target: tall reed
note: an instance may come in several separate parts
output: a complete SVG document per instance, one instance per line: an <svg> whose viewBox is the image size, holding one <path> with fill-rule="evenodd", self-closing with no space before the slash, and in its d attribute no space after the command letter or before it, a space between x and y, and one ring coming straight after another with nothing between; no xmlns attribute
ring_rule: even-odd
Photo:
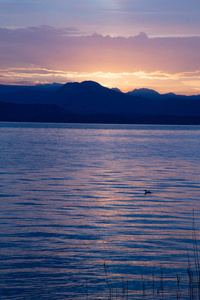
<svg viewBox="0 0 200 300"><path fill-rule="evenodd" d="M139 297L129 296L129 286L128 281L125 281L122 277L122 285L121 290L117 289L114 289L114 283L112 283L108 275L108 269L106 264L104 261L104 267L105 279L108 290L108 297L104 299L113 300L117 299L119 300L138 299L138 298L147 300L152 299L154 300L159 299L163 299L171 300L167 297L172 293L168 293L165 287L165 282L164 273L161 265L160 271L159 280L155 280L155 273L151 273L149 282L145 281L145 277L141 271L141 293ZM187 265L188 285L188 295L185 289L181 291L181 280L182 278L177 272L174 278L175 282L177 282L177 290L175 290L176 294L173 295L173 299L182 300L200 300L200 254L198 246L198 242L197 233L195 225L195 217L193 209L192 224L192 248L189 255L188 247L186 245L188 266ZM86 300L90 299L88 292L88 282L86 282Z"/></svg>

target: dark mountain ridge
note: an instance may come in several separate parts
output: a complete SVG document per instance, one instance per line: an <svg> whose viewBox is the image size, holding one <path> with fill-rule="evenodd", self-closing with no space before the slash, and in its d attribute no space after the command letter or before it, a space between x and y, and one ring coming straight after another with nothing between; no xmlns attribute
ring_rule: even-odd
<svg viewBox="0 0 200 300"><path fill-rule="evenodd" d="M125 94L116 91L102 86L95 82L89 81L85 81L81 83L69 83L65 84L62 88L57 91L56 94L58 100L57 104L61 106L74 112L87 114L102 113L127 113L134 110L134 101L142 101L141 97L135 97L134 100Z"/></svg>
<svg viewBox="0 0 200 300"><path fill-rule="evenodd" d="M29 86L27 85L6 85L0 84L0 94L5 93L15 92L20 91L24 89L26 89L34 91L55 91L59 89L59 88L63 86L63 84L55 83L51 83L53 84L38 84Z"/></svg>
<svg viewBox="0 0 200 300"><path fill-rule="evenodd" d="M76 82L70 82L63 85L45 86L37 86L33 87L25 86L20 87L16 86L4 86L0 85L0 95L1 107L0 120L4 120L12 121L13 111L17 111L20 116L19 120L31 120L31 113L27 113L27 104L31 105L35 115L41 117L36 117L35 120L39 119L41 122L43 117L44 121L69 122L128 123L183 124L200 124L200 95L196 96L182 96L171 93L162 95L153 90L145 89L137 89L128 93L119 92L119 90L111 89L102 86L98 83L91 81L85 81L80 83ZM44 118L45 105L48 112L47 116ZM43 114L40 113L41 107L37 105L42 105ZM8 103L6 106L1 103ZM38 109L38 115L36 112Z"/></svg>
<svg viewBox="0 0 200 300"><path fill-rule="evenodd" d="M127 92L126 94L128 95L135 96L149 97L153 98L151 97L162 96L159 93L154 90L145 88L141 88L139 89L135 89L132 91Z"/></svg>

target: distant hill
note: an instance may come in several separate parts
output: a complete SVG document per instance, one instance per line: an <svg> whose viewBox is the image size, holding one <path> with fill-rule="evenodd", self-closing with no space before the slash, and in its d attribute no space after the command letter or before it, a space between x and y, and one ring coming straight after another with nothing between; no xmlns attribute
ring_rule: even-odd
<svg viewBox="0 0 200 300"><path fill-rule="evenodd" d="M123 93L117 89L111 89L104 87L97 83L92 81L85 81L81 83L74 82L67 83L63 85L57 84L50 85L24 86L4 86L0 85L0 120L17 121L38 121L61 122L86 122L109 123L139 123L162 124L200 124L200 96L181 96L170 93L162 95L153 90L147 89L137 89L127 93Z"/></svg>
<svg viewBox="0 0 200 300"><path fill-rule="evenodd" d="M22 91L24 89L26 89L34 91L55 91L59 89L59 88L63 86L63 84L55 83L51 84L39 84L32 86L14 85L4 85L0 84L0 94L3 93L8 93Z"/></svg>
<svg viewBox="0 0 200 300"><path fill-rule="evenodd" d="M151 89L142 88L140 89L134 89L133 91L127 92L127 95L136 96L149 97L153 98L154 97L160 96L161 95L157 92Z"/></svg>
<svg viewBox="0 0 200 300"><path fill-rule="evenodd" d="M122 93L123 92L119 89L115 87L116 88L112 88L112 90Z"/></svg>
<svg viewBox="0 0 200 300"><path fill-rule="evenodd" d="M127 92L126 94L132 96L140 96L146 98L157 98L155 97L162 99L160 98L165 98L178 97L177 95L171 92L169 93L164 94L160 94L156 91L152 89L142 88L140 89L135 89L132 91Z"/></svg>

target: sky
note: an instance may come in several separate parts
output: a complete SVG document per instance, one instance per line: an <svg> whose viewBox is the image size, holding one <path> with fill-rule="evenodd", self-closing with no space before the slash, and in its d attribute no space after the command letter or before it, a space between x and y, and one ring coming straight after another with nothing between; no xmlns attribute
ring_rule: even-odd
<svg viewBox="0 0 200 300"><path fill-rule="evenodd" d="M150 88L162 93L173 92L177 94L200 94L200 0L170 0L164 1L154 0L10 0L0 0L0 84L23 84L32 85L40 83L51 83L55 82L64 83L72 81L94 80L107 87L117 87L124 91L128 91L138 88Z"/></svg>

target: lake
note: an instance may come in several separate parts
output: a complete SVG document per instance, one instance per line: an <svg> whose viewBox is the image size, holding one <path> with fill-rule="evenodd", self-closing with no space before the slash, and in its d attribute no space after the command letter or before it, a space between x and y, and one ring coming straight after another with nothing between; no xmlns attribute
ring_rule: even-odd
<svg viewBox="0 0 200 300"><path fill-rule="evenodd" d="M198 259L196 250L198 246L200 222L200 126L117 125L13 123L0 123L0 291L0 299L92 299L185 299L196 299L196 288L192 289L187 269L195 271ZM151 194L145 194L144 189L151 190Z"/></svg>

